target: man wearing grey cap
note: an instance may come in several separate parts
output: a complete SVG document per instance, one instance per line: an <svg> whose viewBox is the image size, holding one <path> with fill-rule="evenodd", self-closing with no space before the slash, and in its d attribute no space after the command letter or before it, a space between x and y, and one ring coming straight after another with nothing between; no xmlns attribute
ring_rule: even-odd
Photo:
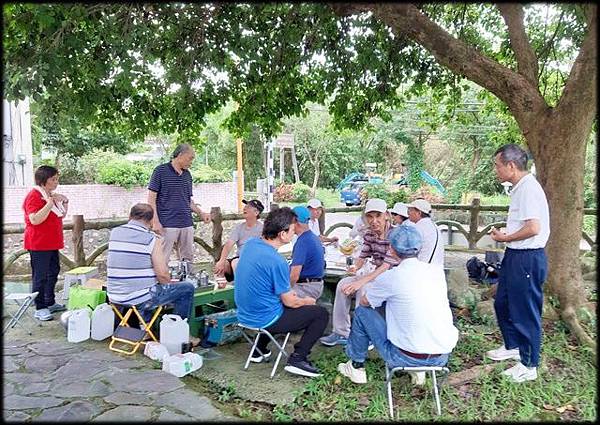
<svg viewBox="0 0 600 425"><path fill-rule="evenodd" d="M442 269L444 265L444 244L442 239L441 232L431 218L431 206L429 202L424 199L417 199L408 205L408 213L410 221L412 221L417 229L421 234L423 241L421 251L419 252L418 259L424 262L439 265Z"/></svg>
<svg viewBox="0 0 600 425"><path fill-rule="evenodd" d="M350 311L352 299L356 297L356 305L366 287L372 284L373 279L385 271L398 264L397 258L391 255L388 236L391 229L392 229L387 212L387 204L383 199L373 198L366 203L364 212L369 226L369 231L365 234L362 249L356 264L348 267L348 272L357 274L342 279L337 283L332 315L332 333L320 339L321 343L326 346L345 345L350 331Z"/></svg>
<svg viewBox="0 0 600 425"><path fill-rule="evenodd" d="M416 257L422 245L422 239L419 232L413 226L400 226L392 230L389 237L393 255L399 260L400 264L378 276L361 297L360 304L355 310L350 333L345 351L350 361L338 364L338 371L356 384L365 384L367 380L364 364L368 355L368 346L371 341L380 356L391 368L397 367L444 366L448 361L449 353L454 349L458 339L458 331L453 324L453 319L447 296L447 287L443 269L420 261ZM374 309L385 303L386 314L385 319ZM413 382L424 384L424 375L419 376L411 374Z"/></svg>

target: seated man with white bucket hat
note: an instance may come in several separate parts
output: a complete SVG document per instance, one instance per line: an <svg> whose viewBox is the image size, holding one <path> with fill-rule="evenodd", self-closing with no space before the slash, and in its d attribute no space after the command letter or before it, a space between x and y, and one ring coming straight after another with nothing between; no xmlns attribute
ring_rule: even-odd
<svg viewBox="0 0 600 425"><path fill-rule="evenodd" d="M388 210L391 216L393 226L396 227L400 225L416 225L411 221L409 220L408 209L406 204L399 202L394 204L393 208Z"/></svg>
<svg viewBox="0 0 600 425"><path fill-rule="evenodd" d="M341 279L337 284L332 316L332 333L320 339L321 343L326 346L345 345L350 331L350 314L351 300L356 297L357 303L364 292L372 283L375 278L385 271L399 264L398 258L392 256L388 237L392 227L388 218L386 201L374 197L366 203L364 211L369 225L369 231L365 234L362 249L356 264L348 267L349 273L356 273L356 276L351 276Z"/></svg>
<svg viewBox="0 0 600 425"><path fill-rule="evenodd" d="M319 237L321 243L329 243L336 242L339 240L337 236L329 237L322 235L320 229L319 223L319 219L323 212L323 207L321 201L315 198L308 200L307 207L310 212L309 228L313 233Z"/></svg>
<svg viewBox="0 0 600 425"><path fill-rule="evenodd" d="M424 262L438 265L443 268L444 266L444 243L442 239L442 235L440 230L431 218L431 213L432 209L430 203L424 199L417 199L408 205L408 213L410 221L414 223L421 234L423 241L422 247L417 258Z"/></svg>

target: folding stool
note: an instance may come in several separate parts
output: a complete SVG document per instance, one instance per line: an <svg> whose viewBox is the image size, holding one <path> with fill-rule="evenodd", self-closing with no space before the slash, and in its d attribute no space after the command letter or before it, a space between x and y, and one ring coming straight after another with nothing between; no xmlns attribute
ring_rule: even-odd
<svg viewBox="0 0 600 425"><path fill-rule="evenodd" d="M287 358L289 358L288 353L284 350L290 335L290 331L286 334L282 345L280 345L274 336L270 332L265 329L252 327L239 323L237 324L241 329L243 337L246 339L251 346L250 352L245 363L244 370L248 369L252 353L253 355L255 349L262 355L264 354L256 347L261 334L267 335L275 345L279 352L275 363L271 373L270 378L273 378L281 358L283 354ZM256 336L253 341L250 336L246 332L246 330L256 332Z"/></svg>
<svg viewBox="0 0 600 425"><path fill-rule="evenodd" d="M68 271L64 273L63 288L63 300L67 300L69 298L69 294L70 286L74 283L79 281L82 285L86 283L88 278L98 276L99 272L97 267L93 266L81 266Z"/></svg>
<svg viewBox="0 0 600 425"><path fill-rule="evenodd" d="M111 305L116 315L121 319L111 338L109 346L110 350L129 355L134 354L142 344L146 344L145 337L147 333L153 341L158 342L151 329L153 324L163 309L162 305L157 307L148 323L147 324L135 306L120 305L112 303ZM128 322L133 313L136 315L140 324L144 328L130 326ZM131 347L129 351L115 346L116 342ZM128 308L124 315L120 312L119 307Z"/></svg>
<svg viewBox="0 0 600 425"><path fill-rule="evenodd" d="M12 301L19 306L14 314L7 310L11 318L6 326L3 331L3 335L9 328L14 328L18 323L30 336L33 333L25 327L20 321L23 316L31 305L38 294L38 291L31 293L16 293L6 294L4 297L5 304L8 301ZM29 315L35 320L34 316L29 311Z"/></svg>
<svg viewBox="0 0 600 425"><path fill-rule="evenodd" d="M437 366L404 367L398 367L390 369L386 363L385 367L386 373L386 378L387 394L390 416L392 419L394 418L391 380L395 372L399 371L412 372L430 372L432 380L433 389L437 412L437 416L441 415L441 407L439 395L439 386L436 377L436 372L440 372L446 375L450 372L447 367Z"/></svg>

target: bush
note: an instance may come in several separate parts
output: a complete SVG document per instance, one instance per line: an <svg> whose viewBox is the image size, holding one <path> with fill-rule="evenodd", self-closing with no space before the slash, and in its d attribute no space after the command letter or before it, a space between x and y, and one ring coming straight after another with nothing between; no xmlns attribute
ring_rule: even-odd
<svg viewBox="0 0 600 425"><path fill-rule="evenodd" d="M307 185L302 183L296 183L292 185L292 202L307 202L309 198L311 192L311 188Z"/></svg>
<svg viewBox="0 0 600 425"><path fill-rule="evenodd" d="M194 165L190 171L192 175L193 183L208 183L223 182L232 181L229 173L225 171L216 170L209 166L204 164Z"/></svg>
<svg viewBox="0 0 600 425"><path fill-rule="evenodd" d="M311 192L311 188L305 184L301 183L288 184L284 183L280 183L275 187L274 194L274 202L304 202L308 201Z"/></svg>
<svg viewBox="0 0 600 425"><path fill-rule="evenodd" d="M381 183L374 184L372 183L368 183L362 188L361 197L363 204L369 199L378 198L385 200L390 209L397 202L402 202L406 203L408 200L406 189L402 188L395 190Z"/></svg>
<svg viewBox="0 0 600 425"><path fill-rule="evenodd" d="M99 183L108 184L112 184L127 188L130 188L134 186L142 186L147 184L150 178L153 169L147 164L143 162L134 162L118 158L120 159L114 159L100 165L98 171L98 177Z"/></svg>

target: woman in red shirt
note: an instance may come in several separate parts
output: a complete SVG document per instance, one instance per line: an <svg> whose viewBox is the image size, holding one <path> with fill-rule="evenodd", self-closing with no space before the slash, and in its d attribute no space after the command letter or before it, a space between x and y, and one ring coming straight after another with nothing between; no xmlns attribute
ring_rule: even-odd
<svg viewBox="0 0 600 425"><path fill-rule="evenodd" d="M58 171L55 167L43 165L38 168L35 173L35 181L36 185L27 195L23 203L24 217L25 221L24 246L30 253L32 273L32 292L39 291L38 295L35 300L36 307L35 318L44 321L53 319L52 313L65 310L65 306L55 302L55 287L60 269L59 252L64 246L62 221L68 209L68 199L63 195L54 192L58 185Z"/></svg>

